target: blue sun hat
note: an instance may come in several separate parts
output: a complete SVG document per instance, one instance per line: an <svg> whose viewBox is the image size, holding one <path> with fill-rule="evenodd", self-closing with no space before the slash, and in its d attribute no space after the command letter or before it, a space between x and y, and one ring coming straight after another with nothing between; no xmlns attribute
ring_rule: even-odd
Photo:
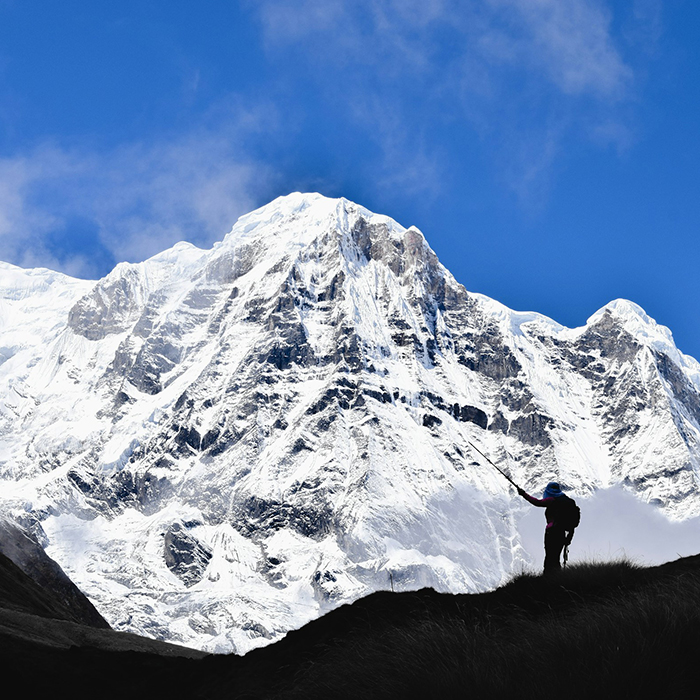
<svg viewBox="0 0 700 700"><path fill-rule="evenodd" d="M559 497L564 495L560 486L559 482L550 482L547 486L544 491L543 498L554 497Z"/></svg>

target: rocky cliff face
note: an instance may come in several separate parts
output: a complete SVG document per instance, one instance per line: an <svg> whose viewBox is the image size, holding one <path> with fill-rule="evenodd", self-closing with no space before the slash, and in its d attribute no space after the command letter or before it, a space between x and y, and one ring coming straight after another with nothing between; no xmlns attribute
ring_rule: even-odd
<svg viewBox="0 0 700 700"><path fill-rule="evenodd" d="M567 329L540 315L516 313L487 298L467 292L439 262L420 232L346 201L294 193L240 219L225 239L208 252L183 244L137 265L120 264L105 279L89 284L52 273L3 267L1 318L0 475L4 508L46 533L50 554L69 572L114 627L216 651L244 651L273 639L336 605L380 588L429 586L448 591L475 591L495 586L525 560L514 517L518 507L505 481L470 448L470 441L533 491L555 476L581 496L620 482L676 519L699 514L700 364L678 352L669 333L631 302L614 301L577 329Z"/></svg>

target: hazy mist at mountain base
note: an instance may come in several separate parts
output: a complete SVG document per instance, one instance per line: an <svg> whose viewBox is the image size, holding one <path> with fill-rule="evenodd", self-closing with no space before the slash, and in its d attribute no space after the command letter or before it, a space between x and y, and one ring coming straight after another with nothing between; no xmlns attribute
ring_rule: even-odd
<svg viewBox="0 0 700 700"><path fill-rule="evenodd" d="M618 486L600 490L585 498L580 498L570 492L582 509L582 518L569 551L569 562L573 564L581 561L607 561L626 557L636 563L649 566L660 564L700 553L700 518L675 521L669 520L659 508L642 502L632 494ZM544 509L530 507L523 511L518 523L523 546L532 559L532 563L524 570L537 571L541 569L544 556L543 537L545 524Z"/></svg>

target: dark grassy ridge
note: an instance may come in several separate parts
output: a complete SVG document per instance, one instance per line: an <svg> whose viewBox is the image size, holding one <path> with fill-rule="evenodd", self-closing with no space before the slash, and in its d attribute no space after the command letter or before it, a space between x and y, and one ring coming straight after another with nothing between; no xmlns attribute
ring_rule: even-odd
<svg viewBox="0 0 700 700"><path fill-rule="evenodd" d="M651 569L639 569L625 562L571 567L554 578L524 575L489 594L449 596L427 590L396 595L380 593L336 611L290 635L272 648L253 652L236 664L225 658L206 658L202 664L210 668L207 691L201 697L218 697L225 687L237 689L233 697L337 698L431 697L539 698L550 695L553 683L569 698L643 697L649 693L667 697L697 697L700 693L700 557L692 557Z"/></svg>
<svg viewBox="0 0 700 700"><path fill-rule="evenodd" d="M574 566L552 578L524 575L492 593L473 595L443 595L428 589L411 593L379 593L340 608L292 633L278 643L242 656L210 656L200 660L166 658L154 653L112 652L84 647L57 651L35 644L33 663L45 669L45 688L71 687L73 697L162 697L185 698L500 698L638 698L647 696L697 698L700 690L700 555L645 570L624 562Z"/></svg>

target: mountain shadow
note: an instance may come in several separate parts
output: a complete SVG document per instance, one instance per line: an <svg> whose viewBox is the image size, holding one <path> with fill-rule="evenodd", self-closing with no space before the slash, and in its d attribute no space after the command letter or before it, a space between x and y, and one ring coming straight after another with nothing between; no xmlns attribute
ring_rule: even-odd
<svg viewBox="0 0 700 700"><path fill-rule="evenodd" d="M700 680L697 651L700 646L700 555L645 569L626 562L576 565L548 578L524 573L494 592L468 595L439 594L429 589L403 593L379 592L328 613L270 646L239 656L210 655L200 659L174 656L173 648L143 639L143 648L95 643L94 638L75 639L68 649L42 637L38 630L33 638L0 624L0 651L11 676L29 679L35 692L69 690L72 697L267 698L540 698L548 696L578 698L697 697ZM18 574L0 558L0 610L4 616L15 603L7 602L8 577ZM24 605L35 616L52 614L34 603ZM101 629L101 635L119 635Z"/></svg>

